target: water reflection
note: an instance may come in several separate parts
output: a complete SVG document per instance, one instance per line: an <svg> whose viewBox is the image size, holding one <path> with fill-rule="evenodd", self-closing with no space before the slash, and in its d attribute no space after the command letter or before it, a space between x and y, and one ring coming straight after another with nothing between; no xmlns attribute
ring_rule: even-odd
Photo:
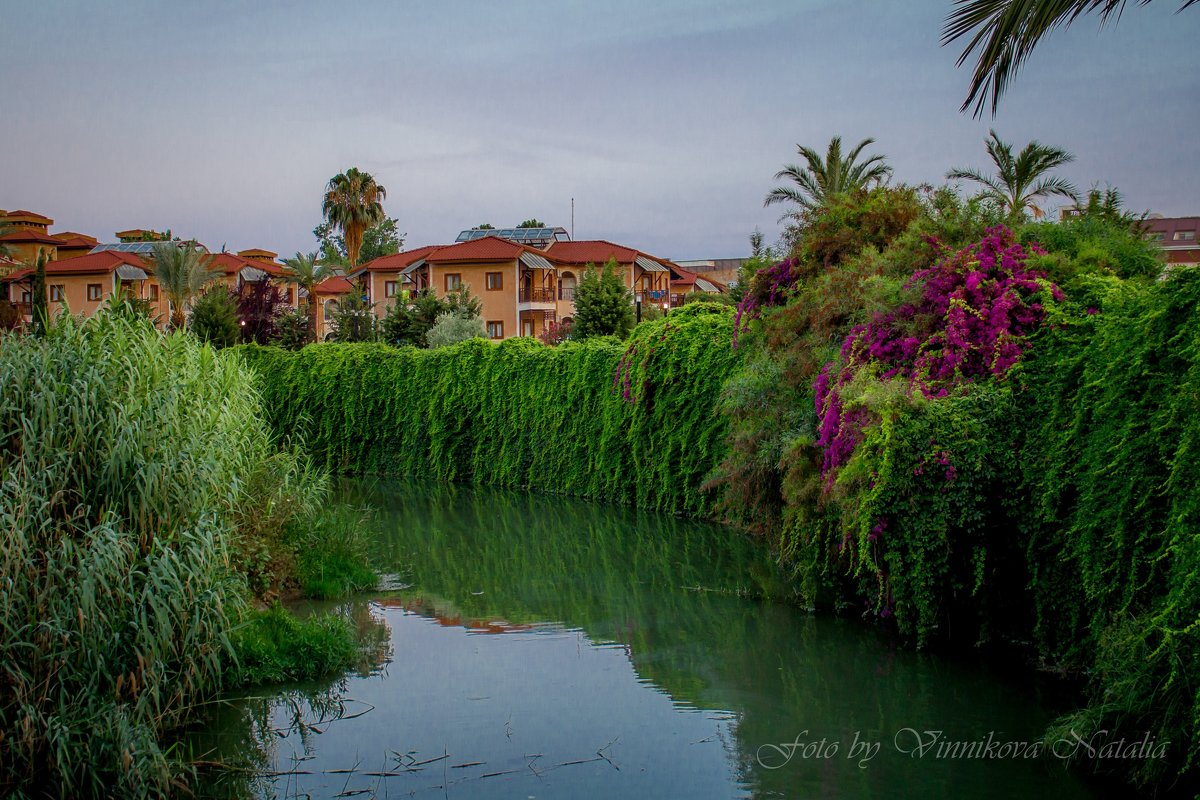
<svg viewBox="0 0 1200 800"><path fill-rule="evenodd" d="M353 482L343 487L346 499L379 508L381 528L376 559L410 587L373 600L368 612L388 633L394 661L326 687L300 687L270 699L247 701L209 731L221 760L258 748L259 759L240 762L260 778L247 792L328 797L359 790L366 796L551 797L1050 797L1061 800L1094 796L1054 762L1006 759L913 757L896 750L897 732L940 730L951 740L1033 740L1049 718L1027 689L978 668L898 649L860 623L809 616L786 602L787 585L766 555L736 534L719 527L571 499L439 485ZM347 720L348 708L371 711Z"/></svg>

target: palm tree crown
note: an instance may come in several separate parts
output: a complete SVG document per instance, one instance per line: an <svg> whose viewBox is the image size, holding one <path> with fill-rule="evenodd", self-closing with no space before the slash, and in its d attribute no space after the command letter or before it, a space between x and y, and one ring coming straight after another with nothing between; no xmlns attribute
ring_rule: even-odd
<svg viewBox="0 0 1200 800"><path fill-rule="evenodd" d="M1064 149L1045 146L1035 140L1029 143L1014 157L1011 144L1001 141L993 129L986 141L986 149L997 171L996 175L986 175L975 169L956 168L949 171L946 177L950 180L967 180L980 184L983 188L982 195L993 200L1003 208L1013 222L1023 219L1026 208L1032 210L1035 217L1040 218L1045 213L1034 201L1055 194L1077 202L1077 192L1072 184L1058 177L1045 177L1048 172L1073 161L1075 157Z"/></svg>
<svg viewBox="0 0 1200 800"><path fill-rule="evenodd" d="M947 44L974 33L957 61L960 68L977 49L980 54L974 72L969 93L960 110L964 111L974 103L974 116L980 116L990 96L991 114L995 117L999 99L1016 73L1040 41L1054 29L1067 26L1083 15L1098 12L1102 26L1112 18L1119 18L1127 0L955 0L955 8L948 16L943 29L942 44ZM1190 6L1198 0L1182 0L1180 11ZM1139 5L1145 5L1150 0L1139 0Z"/></svg>
<svg viewBox="0 0 1200 800"><path fill-rule="evenodd" d="M298 252L293 257L283 260L285 280L304 288L308 296L308 311L311 333L315 341L317 332L317 311L315 287L322 282L337 275L336 269L319 259L316 252L305 254Z"/></svg>
<svg viewBox="0 0 1200 800"><path fill-rule="evenodd" d="M206 285L221 276L223 272L212 267L213 257L204 253L193 243L163 242L154 247L154 274L160 288L171 304L171 327L177 330L184 329L186 322L186 310L193 298L200 294Z"/></svg>
<svg viewBox="0 0 1200 800"><path fill-rule="evenodd" d="M763 206L786 202L795 203L804 211L812 211L825 205L834 196L866 188L873 183L881 183L892 175L892 169L886 164L884 155L874 155L862 162L856 162L862 150L875 142L872 138L864 139L843 157L841 137L836 135L831 140L824 158L812 148L798 145L799 154L804 157L807 165L803 168L795 164L789 164L775 175L776 179L787 178L797 185L776 187L767 195Z"/></svg>
<svg viewBox="0 0 1200 800"><path fill-rule="evenodd" d="M367 229L386 220L381 201L386 198L386 189L377 183L371 174L351 168L329 179L321 210L326 220L341 230L346 247L351 267L357 266L364 233Z"/></svg>

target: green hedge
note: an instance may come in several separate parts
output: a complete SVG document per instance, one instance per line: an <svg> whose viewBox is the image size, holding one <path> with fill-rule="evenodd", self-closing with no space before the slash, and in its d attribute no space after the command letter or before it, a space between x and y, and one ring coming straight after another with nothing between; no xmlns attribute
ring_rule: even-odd
<svg viewBox="0 0 1200 800"><path fill-rule="evenodd" d="M377 344L318 344L296 352L250 345L231 349L257 370L270 424L282 435L300 431L315 460L338 472L391 474L574 494L679 513L706 514L711 504L699 487L726 451L727 420L716 410L721 388L739 356L731 347L732 308L699 302L673 311L666 319L640 324L625 346L609 337L551 347L526 337L496 343L478 339L434 351Z"/></svg>

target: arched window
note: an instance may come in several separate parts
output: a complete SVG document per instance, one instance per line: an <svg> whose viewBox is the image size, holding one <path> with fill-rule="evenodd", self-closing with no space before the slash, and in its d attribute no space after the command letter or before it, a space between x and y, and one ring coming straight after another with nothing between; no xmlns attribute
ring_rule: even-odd
<svg viewBox="0 0 1200 800"><path fill-rule="evenodd" d="M561 273L559 284L559 300L574 300L574 295L577 284L576 276L570 271Z"/></svg>

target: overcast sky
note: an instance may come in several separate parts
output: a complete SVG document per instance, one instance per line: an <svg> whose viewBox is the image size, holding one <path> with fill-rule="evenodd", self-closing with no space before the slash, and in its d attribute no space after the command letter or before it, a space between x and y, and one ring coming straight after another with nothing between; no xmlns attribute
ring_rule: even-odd
<svg viewBox="0 0 1200 800"><path fill-rule="evenodd" d="M1123 191L1131 207L1170 215L1200 215L1200 9L1177 14L1177 0L1128 7L1120 24L1102 29L1092 16L1046 39L1005 98L995 121L959 113L970 71L954 67L958 49L939 46L940 28L952 0L798 0L750 3L709 0L630 0L626 2L216 2L0 0L0 208L35 210L56 219L56 226L111 240L114 230L144 226L196 237L213 249L263 247L286 254L313 248L323 186L332 175L354 165L369 172L389 191L385 207L413 246L452 241L459 231L485 221L504 228L531 216L569 228L575 198L575 239L603 238L676 259L744 256L756 225L773 241L781 207L762 208L777 169L797 159L797 142L823 149L838 133L850 144L872 136L902 182L940 182L950 166L988 166L982 143L990 127L1019 146L1033 138L1070 149L1078 160L1061 173L1081 187L1110 184Z"/></svg>

